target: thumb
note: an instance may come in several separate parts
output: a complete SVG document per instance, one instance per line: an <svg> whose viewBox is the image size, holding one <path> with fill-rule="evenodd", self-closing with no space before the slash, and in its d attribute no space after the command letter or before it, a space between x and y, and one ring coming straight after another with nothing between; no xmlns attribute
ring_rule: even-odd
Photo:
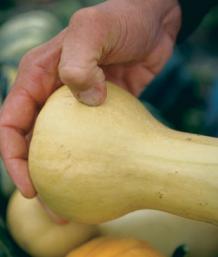
<svg viewBox="0 0 218 257"><path fill-rule="evenodd" d="M59 75L62 82L69 86L76 98L80 101L88 105L94 106L102 104L106 97L106 88L105 77L102 69L98 66L102 57L103 49L106 36L105 29L102 27L100 14L93 8L87 8L79 11L73 15L64 40L59 67Z"/></svg>

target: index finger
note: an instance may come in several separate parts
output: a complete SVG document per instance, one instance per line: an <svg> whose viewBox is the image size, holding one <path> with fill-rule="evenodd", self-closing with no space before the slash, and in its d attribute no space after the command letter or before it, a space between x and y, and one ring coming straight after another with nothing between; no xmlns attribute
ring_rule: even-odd
<svg viewBox="0 0 218 257"><path fill-rule="evenodd" d="M14 85L5 101L0 113L0 151L6 167L11 177L16 185L23 195L30 198L35 196L36 193L30 178L28 171L27 161L28 157L28 144L26 139L33 126L36 117L40 109L51 93L61 85L58 75L58 65L60 57L62 43L65 32L64 31L47 43L30 51L22 60L19 67L19 71Z"/></svg>

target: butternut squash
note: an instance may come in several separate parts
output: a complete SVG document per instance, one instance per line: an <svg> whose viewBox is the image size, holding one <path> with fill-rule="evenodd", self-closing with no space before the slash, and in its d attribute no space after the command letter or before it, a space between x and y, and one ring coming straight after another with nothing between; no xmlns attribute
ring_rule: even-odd
<svg viewBox="0 0 218 257"><path fill-rule="evenodd" d="M63 257L70 251L82 243L97 235L98 231L96 226L73 223L73 222L61 225L53 222L49 217L36 198L34 199L25 199L17 190L11 197L7 211L7 221L9 230L12 236L19 246L33 257Z"/></svg>
<svg viewBox="0 0 218 257"><path fill-rule="evenodd" d="M158 209L192 219L218 224L218 139L174 131L164 126L154 119L151 115L135 97L117 86L108 83L108 97L102 106L90 107L78 102L73 96L70 90L65 86L56 91L49 99L41 111L36 122L29 152L29 168L32 180L41 197L53 211L66 218L81 222L94 224L111 220L138 209Z"/></svg>

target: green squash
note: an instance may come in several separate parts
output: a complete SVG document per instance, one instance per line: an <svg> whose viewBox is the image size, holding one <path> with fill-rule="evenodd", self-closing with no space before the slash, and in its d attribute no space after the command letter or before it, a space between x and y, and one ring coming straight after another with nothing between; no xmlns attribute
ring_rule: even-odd
<svg viewBox="0 0 218 257"><path fill-rule="evenodd" d="M32 11L25 13L20 14L12 18L2 25L0 32L0 62L6 63L10 63L10 62L18 64L19 60L27 51L34 47L47 41L54 36L61 30L61 26L59 20L52 14L48 12L39 10L37 11Z"/></svg>

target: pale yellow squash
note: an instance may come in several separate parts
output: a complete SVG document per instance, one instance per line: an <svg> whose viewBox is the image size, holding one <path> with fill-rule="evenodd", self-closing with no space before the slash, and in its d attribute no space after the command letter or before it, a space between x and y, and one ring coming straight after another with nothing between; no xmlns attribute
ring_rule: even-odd
<svg viewBox="0 0 218 257"><path fill-rule="evenodd" d="M34 199L25 199L17 190L10 200L7 212L7 221L9 230L12 236L19 246L33 257L63 257L70 251L82 243L97 235L97 227L92 225L86 225L73 223L73 222L61 225L53 222L49 217L36 198Z"/></svg>
<svg viewBox="0 0 218 257"><path fill-rule="evenodd" d="M194 219L218 224L218 139L178 132L167 128L154 119L139 101L129 93L114 85L108 83L108 96L105 103L98 107L90 107L80 103L74 98L70 90L65 86L56 91L49 99L38 116L36 123L30 148L29 163L30 174L37 191L50 208L64 217L85 223L98 223L111 220L138 209L157 209Z"/></svg>

